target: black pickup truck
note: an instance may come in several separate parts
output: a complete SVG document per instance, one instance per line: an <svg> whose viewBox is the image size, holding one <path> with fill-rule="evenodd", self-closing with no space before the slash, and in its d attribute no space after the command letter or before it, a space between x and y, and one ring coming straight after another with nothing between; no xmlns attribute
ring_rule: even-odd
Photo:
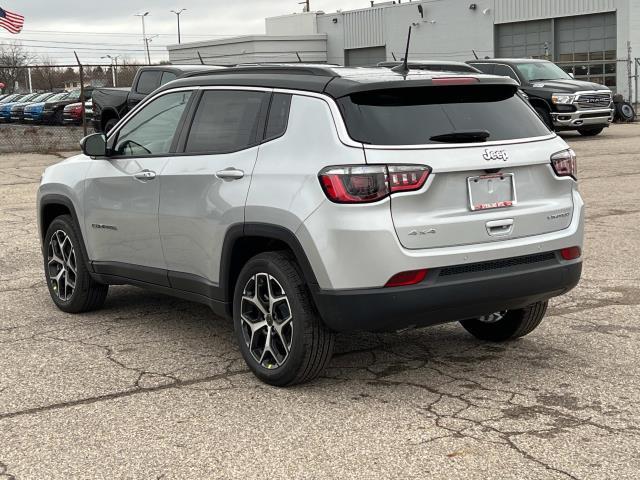
<svg viewBox="0 0 640 480"><path fill-rule="evenodd" d="M611 90L605 86L598 84L574 79L558 66L549 61L534 59L485 59L466 62L484 73L510 77L520 83L522 89L529 97L529 101L552 131L576 130L585 137L597 135L613 121L614 109Z"/></svg>
<svg viewBox="0 0 640 480"><path fill-rule="evenodd" d="M95 89L93 93L93 122L97 132L108 132L127 113L151 93L161 86L171 81L188 74L203 71L222 68L223 67L196 65L162 65L142 67L137 71L132 88L103 88Z"/></svg>

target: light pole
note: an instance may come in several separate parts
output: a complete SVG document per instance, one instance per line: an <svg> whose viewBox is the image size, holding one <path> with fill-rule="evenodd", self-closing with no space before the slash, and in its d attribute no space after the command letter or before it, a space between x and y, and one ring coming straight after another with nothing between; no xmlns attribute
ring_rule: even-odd
<svg viewBox="0 0 640 480"><path fill-rule="evenodd" d="M117 86L117 69L118 63L117 65L118 58L120 57L119 55L115 56L107 55L100 58L102 59L107 58L111 60L113 87L116 88Z"/></svg>
<svg viewBox="0 0 640 480"><path fill-rule="evenodd" d="M142 13L138 13L134 15L140 17L142 21L143 40L146 52L147 62L149 65L151 64L149 48L148 41L146 34L145 17L149 15L149 12L146 12Z"/></svg>
<svg viewBox="0 0 640 480"><path fill-rule="evenodd" d="M178 36L178 44L181 44L181 35L180 20L180 16L183 12L187 10L186 8L181 8L183 9L175 10L171 10L171 14L172 13L176 14L177 18Z"/></svg>

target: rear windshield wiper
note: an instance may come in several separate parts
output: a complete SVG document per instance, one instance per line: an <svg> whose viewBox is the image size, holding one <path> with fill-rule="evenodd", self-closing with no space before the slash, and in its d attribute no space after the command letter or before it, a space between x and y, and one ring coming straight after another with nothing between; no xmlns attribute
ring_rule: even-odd
<svg viewBox="0 0 640 480"><path fill-rule="evenodd" d="M491 136L490 132L483 130L476 131L457 131L445 134L430 137L430 140L435 142L450 143L477 143L484 142Z"/></svg>

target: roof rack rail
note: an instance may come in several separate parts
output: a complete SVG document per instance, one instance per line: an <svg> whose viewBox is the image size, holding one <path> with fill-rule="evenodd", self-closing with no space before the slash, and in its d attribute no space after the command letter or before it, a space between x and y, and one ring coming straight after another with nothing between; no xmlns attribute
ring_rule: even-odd
<svg viewBox="0 0 640 480"><path fill-rule="evenodd" d="M307 75L327 77L335 77L339 75L330 66L326 66L313 64L247 64L243 65L239 65L224 69L218 70L195 72L185 76L190 77L217 75L240 74L262 74L269 73L274 74L297 75Z"/></svg>

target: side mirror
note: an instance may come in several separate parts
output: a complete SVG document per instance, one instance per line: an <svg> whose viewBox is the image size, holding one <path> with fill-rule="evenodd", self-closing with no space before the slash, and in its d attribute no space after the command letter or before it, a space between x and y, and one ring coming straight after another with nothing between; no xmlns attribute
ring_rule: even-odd
<svg viewBox="0 0 640 480"><path fill-rule="evenodd" d="M88 156L93 157L107 157L107 139L105 134L97 133L88 136L82 139L80 143L83 153Z"/></svg>

